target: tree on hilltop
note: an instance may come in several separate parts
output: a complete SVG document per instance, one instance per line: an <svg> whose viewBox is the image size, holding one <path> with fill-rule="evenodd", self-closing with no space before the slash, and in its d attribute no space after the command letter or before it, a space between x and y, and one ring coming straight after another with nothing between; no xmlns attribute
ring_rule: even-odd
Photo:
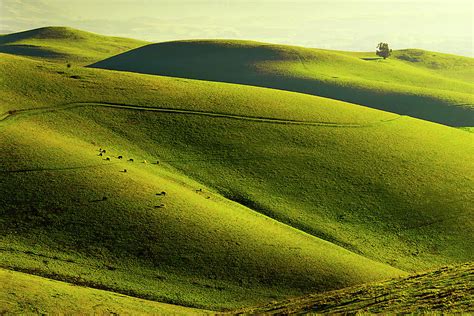
<svg viewBox="0 0 474 316"><path fill-rule="evenodd" d="M391 54L392 53L392 49L389 48L388 43L386 43L380 42L377 46L376 55L382 57L384 59L388 58Z"/></svg>

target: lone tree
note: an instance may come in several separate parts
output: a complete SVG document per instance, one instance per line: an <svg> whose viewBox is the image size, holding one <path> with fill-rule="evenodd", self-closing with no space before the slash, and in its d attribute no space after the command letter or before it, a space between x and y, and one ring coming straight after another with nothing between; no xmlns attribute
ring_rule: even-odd
<svg viewBox="0 0 474 316"><path fill-rule="evenodd" d="M389 47L387 43L380 42L377 46L376 55L382 57L385 59L389 57L391 55L392 51Z"/></svg>

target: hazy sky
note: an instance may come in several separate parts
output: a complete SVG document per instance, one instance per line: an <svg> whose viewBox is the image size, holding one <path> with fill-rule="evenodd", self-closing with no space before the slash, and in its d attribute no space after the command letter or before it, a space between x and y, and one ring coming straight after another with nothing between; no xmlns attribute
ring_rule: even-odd
<svg viewBox="0 0 474 316"><path fill-rule="evenodd" d="M48 0L0 0L0 32L5 33L52 25L68 26L103 34L130 37L154 41L200 38L237 38L342 50L374 50L377 42L386 41L394 48L420 48L451 53L473 56L473 20L474 0L447 0L443 1L429 0L331 0L275 0L258 0L252 1L240 0Z"/></svg>

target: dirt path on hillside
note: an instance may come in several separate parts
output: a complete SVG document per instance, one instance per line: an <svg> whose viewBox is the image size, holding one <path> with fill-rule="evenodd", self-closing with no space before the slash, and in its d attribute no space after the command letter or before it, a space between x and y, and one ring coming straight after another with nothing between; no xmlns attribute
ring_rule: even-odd
<svg viewBox="0 0 474 316"><path fill-rule="evenodd" d="M322 122L284 119L241 115L216 112L168 108L153 107L104 102L75 102L66 104L48 107L13 110L3 113L0 117L0 122L4 121L14 116L31 115L40 114L46 112L51 112L80 107L93 106L120 109L156 112L164 113L190 115L197 115L209 117L223 118L275 124L320 126L329 127L343 127L348 128L369 127L378 124L390 122L401 118L404 116L397 116L390 119L361 124L353 123Z"/></svg>

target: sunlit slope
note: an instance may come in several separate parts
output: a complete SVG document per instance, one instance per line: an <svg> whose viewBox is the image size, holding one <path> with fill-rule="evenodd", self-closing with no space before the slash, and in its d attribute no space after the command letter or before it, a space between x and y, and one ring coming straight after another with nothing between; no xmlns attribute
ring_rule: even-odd
<svg viewBox="0 0 474 316"><path fill-rule="evenodd" d="M84 287L8 270L0 269L0 282L2 286L0 290L0 309L7 314L62 314L66 312L72 314L158 314L162 315L205 314L211 314L204 310L200 310L135 298L111 292Z"/></svg>
<svg viewBox="0 0 474 316"><path fill-rule="evenodd" d="M299 314L355 314L359 313L386 314L402 313L407 314L427 314L439 313L460 314L473 312L474 291L472 292L474 267L473 262L460 265L448 266L426 272L419 273L405 278L385 281L379 283L367 284L330 292L291 299L284 302L273 302L261 307L243 309L232 313L276 315Z"/></svg>
<svg viewBox="0 0 474 316"><path fill-rule="evenodd" d="M474 67L472 58L422 50L418 49L406 49L402 50L394 51L393 57L410 65L426 69L438 74L455 79L473 83L474 79Z"/></svg>
<svg viewBox="0 0 474 316"><path fill-rule="evenodd" d="M427 52L419 55L414 51L401 51L395 53L396 58L387 59L367 58L367 54L349 53L243 41L203 40L170 42L147 45L109 58L91 65L92 67L170 76L228 82L268 87L317 95L340 100L454 126L474 126L474 76L472 72L474 61L470 58ZM453 64L461 70L452 70Z"/></svg>
<svg viewBox="0 0 474 316"><path fill-rule="evenodd" d="M466 82L472 82L474 79L474 74L473 59L469 57L455 55L429 51L418 49L402 49L400 50L394 50L389 59L394 59L403 62L404 64L425 70L434 74ZM363 60L381 62L381 57L376 56L374 52L360 52L338 51L333 51L335 52L349 56L359 58Z"/></svg>
<svg viewBox="0 0 474 316"><path fill-rule="evenodd" d="M0 35L0 52L65 63L71 63L72 66L83 65L93 62L148 44L147 42L133 39L105 36L66 27L45 27L36 29L4 35Z"/></svg>

